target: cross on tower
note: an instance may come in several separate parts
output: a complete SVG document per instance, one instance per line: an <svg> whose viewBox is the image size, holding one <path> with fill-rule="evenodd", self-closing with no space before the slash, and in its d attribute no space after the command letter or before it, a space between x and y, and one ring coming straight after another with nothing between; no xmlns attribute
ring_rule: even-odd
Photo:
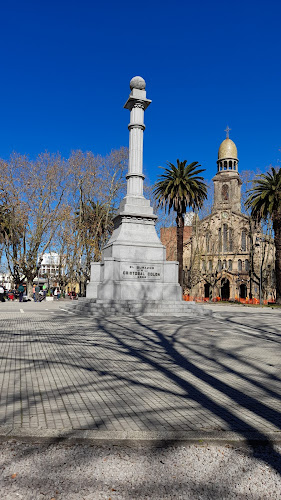
<svg viewBox="0 0 281 500"><path fill-rule="evenodd" d="M229 131L231 130L227 124L227 126L225 130L226 134L226 138L229 138Z"/></svg>

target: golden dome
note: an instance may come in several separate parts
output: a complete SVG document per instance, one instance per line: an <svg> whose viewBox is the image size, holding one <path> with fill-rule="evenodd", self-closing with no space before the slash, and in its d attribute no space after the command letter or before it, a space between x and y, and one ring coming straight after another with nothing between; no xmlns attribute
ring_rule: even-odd
<svg viewBox="0 0 281 500"><path fill-rule="evenodd" d="M219 160L228 158L232 158L237 159L237 149L235 144L231 139L227 138L221 143L218 153L218 158Z"/></svg>

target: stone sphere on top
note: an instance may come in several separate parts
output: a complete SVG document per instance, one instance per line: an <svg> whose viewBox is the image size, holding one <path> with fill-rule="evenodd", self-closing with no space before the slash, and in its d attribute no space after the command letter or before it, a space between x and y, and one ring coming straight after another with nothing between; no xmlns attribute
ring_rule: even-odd
<svg viewBox="0 0 281 500"><path fill-rule="evenodd" d="M136 76L132 78L130 82L130 88L131 90L136 89L141 90L145 90L146 86L146 82L145 81L142 77L138 76Z"/></svg>
<svg viewBox="0 0 281 500"><path fill-rule="evenodd" d="M218 157L219 161L221 159L232 158L237 159L237 148L235 144L231 139L227 138L221 143L218 153Z"/></svg>

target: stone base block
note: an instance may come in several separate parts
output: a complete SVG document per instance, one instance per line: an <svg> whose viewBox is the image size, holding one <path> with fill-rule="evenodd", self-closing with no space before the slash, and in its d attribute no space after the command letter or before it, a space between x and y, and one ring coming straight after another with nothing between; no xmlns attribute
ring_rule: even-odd
<svg viewBox="0 0 281 500"><path fill-rule="evenodd" d="M104 317L120 315L121 316L141 316L145 315L150 316L159 316L163 317L170 316L176 316L199 317L212 315L212 311L203 306L193 303L195 302L175 301L142 301L122 300L118 301L114 300L106 300L84 299L83 301L73 304L67 306L63 306L64 309L68 309L72 312L79 315L99 317L100 316Z"/></svg>

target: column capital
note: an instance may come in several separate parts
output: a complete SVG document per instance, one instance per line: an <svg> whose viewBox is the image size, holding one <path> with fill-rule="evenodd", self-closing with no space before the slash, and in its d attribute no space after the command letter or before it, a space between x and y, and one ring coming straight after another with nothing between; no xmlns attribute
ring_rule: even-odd
<svg viewBox="0 0 281 500"><path fill-rule="evenodd" d="M134 108L140 108L144 110L145 111L152 101L148 99L145 97L133 96L132 93L133 93L132 91L129 97L124 106L125 109L129 109L130 111ZM147 93L144 91L138 91L145 94ZM134 88L133 91L135 90Z"/></svg>

